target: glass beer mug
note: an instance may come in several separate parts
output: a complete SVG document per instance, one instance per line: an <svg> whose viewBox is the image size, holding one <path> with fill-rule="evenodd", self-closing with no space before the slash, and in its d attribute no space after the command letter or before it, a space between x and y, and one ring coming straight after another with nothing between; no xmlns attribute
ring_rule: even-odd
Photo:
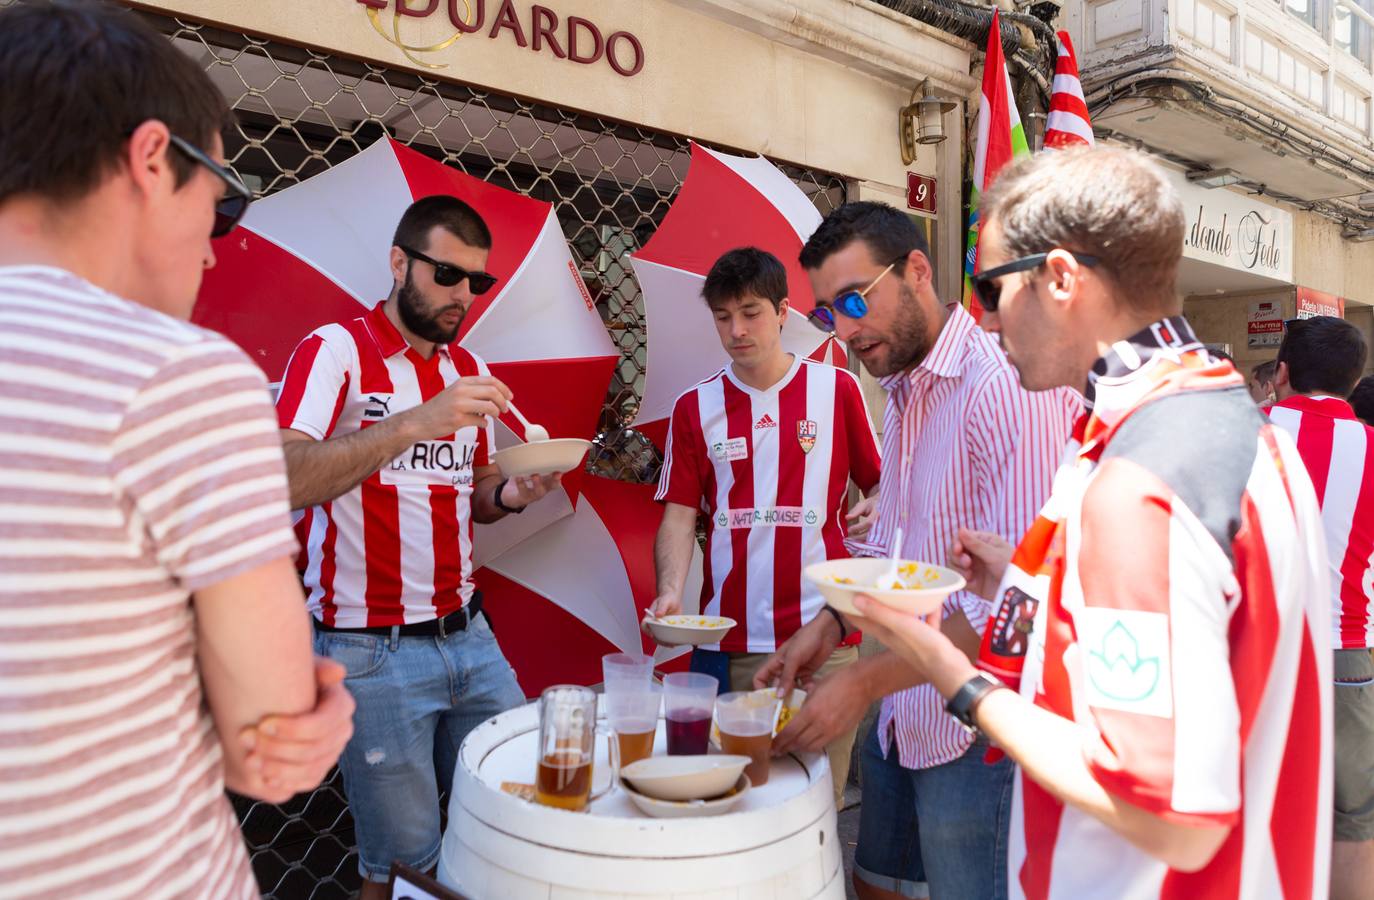
<svg viewBox="0 0 1374 900"><path fill-rule="evenodd" d="M609 727L598 728L596 718L597 694L589 688L569 685L556 685L543 690L540 700L539 752L536 779L536 801L544 805L578 812L612 789L619 777L619 752ZM611 764L611 776L606 787L595 793L591 791L596 737L599 732L607 737Z"/></svg>

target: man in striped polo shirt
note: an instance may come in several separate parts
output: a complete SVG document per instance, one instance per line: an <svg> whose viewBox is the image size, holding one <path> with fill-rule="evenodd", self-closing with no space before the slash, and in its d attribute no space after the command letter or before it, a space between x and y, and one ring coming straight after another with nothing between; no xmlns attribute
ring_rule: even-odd
<svg viewBox="0 0 1374 900"><path fill-rule="evenodd" d="M876 524L858 550L864 554L941 562L960 525L1012 539L1024 532L1049 491L1051 478L1080 402L1073 390L1027 393L996 343L961 306L946 307L935 294L927 244L910 217L884 204L850 203L831 213L805 246L801 260L812 276L821 324L833 329L888 392L883 434L883 465ZM944 714L938 693L893 653L878 653L818 683L774 750L812 749L856 725L874 701L883 700L879 719L859 750L864 792L854 882L862 898L927 896L995 900L1005 894L1004 878L993 863L1006 833L1011 797L1011 764L983 765L986 746ZM797 634L759 676L760 685L811 673L841 634L833 619L822 616ZM989 614L987 600L962 591L945 602L945 628L973 656Z"/></svg>
<svg viewBox="0 0 1374 900"><path fill-rule="evenodd" d="M750 247L729 251L713 264L702 291L731 364L684 394L675 402L657 496L666 506L655 544L658 595L649 612L659 616L679 613L700 511L708 520L701 602L703 614L728 616L740 623L716 646L698 650L728 654L728 690L749 690L756 672L778 645L826 609L816 588L802 579L802 568L811 563L849 555L844 546L848 486L851 480L865 493L876 491L879 475L879 452L858 381L846 370L790 354L782 348L781 331L788 309L786 272L780 260L765 251ZM827 743L837 801L842 798L854 735L853 728ZM857 633L832 652L817 674L823 676L857 662Z"/></svg>
<svg viewBox="0 0 1374 900"><path fill-rule="evenodd" d="M1340 318L1317 317L1290 321L1277 358L1275 384L1278 400L1268 411L1272 422L1292 435L1311 478L1322 513L1331 582L1332 622L1331 645L1334 649L1334 824L1331 889L1332 900L1354 900L1367 896L1374 882L1374 664L1370 653L1374 639L1374 430L1359 420L1346 400L1364 369L1368 349L1358 328Z"/></svg>
<svg viewBox="0 0 1374 900"><path fill-rule="evenodd" d="M956 559L975 591L999 601L979 662L1000 678L979 671L935 621L906 616L861 596L859 621L931 681L954 719L989 738L1018 764L1012 823L1004 861L1012 900L1317 898L1327 896L1331 829L1331 657L1327 648L1330 613L1322 524L1312 486L1291 438L1260 415L1235 367L1210 355L1184 319L1175 285L1187 217L1165 171L1143 154L1115 147L1040 155L1009 166L981 200L984 218L975 288L1026 388L1084 384L1091 411L1080 420L1043 512L1015 550L986 543Z"/></svg>
<svg viewBox="0 0 1374 900"><path fill-rule="evenodd" d="M300 343L288 365L277 403L294 509L301 509L302 571L315 624L317 652L344 664L357 706L354 737L339 760L356 826L364 899L383 896L393 860L426 872L436 865L440 845L438 793L449 789L462 739L480 722L525 702L523 693L496 642L471 578L473 527L518 512L559 484L558 476L504 480L493 463L493 418L506 410L512 392L490 374L484 362L454 342L473 297L493 288L496 279L484 272L493 237L478 213L456 197L440 195L417 200L397 225L389 258L394 284L390 297L360 318L319 328Z"/></svg>
<svg viewBox="0 0 1374 900"><path fill-rule="evenodd" d="M251 195L223 165L222 133L233 125L225 101L199 66L136 17L112 4L58 0L0 9L0 435L0 893L8 900L70 898L247 900L260 896L225 788L277 804L318 784L347 738L351 705L336 676L316 697L307 620L294 570L285 473L264 376L242 351L220 336L187 323L203 271L216 261L210 238L232 230ZM268 741L252 727L274 713L279 739L305 722L314 738L288 747L290 759L272 757Z"/></svg>

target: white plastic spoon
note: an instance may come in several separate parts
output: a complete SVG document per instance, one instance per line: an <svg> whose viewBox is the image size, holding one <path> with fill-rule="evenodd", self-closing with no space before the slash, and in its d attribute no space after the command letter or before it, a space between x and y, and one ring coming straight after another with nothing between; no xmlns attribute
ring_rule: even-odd
<svg viewBox="0 0 1374 900"><path fill-rule="evenodd" d="M550 435L544 427L530 422L513 403L509 403L508 408L521 423L524 427L526 443L549 440Z"/></svg>
<svg viewBox="0 0 1374 900"><path fill-rule="evenodd" d="M882 590L896 590L905 588L905 584L898 575L898 563L901 551L903 532L899 525L896 531L893 546L893 553L890 559L889 568L877 580L876 587Z"/></svg>

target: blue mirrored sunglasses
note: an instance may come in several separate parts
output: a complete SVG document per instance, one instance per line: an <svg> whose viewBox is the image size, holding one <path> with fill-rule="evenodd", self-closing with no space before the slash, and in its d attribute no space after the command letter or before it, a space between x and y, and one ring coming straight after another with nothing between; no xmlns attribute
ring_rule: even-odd
<svg viewBox="0 0 1374 900"><path fill-rule="evenodd" d="M808 315L808 320L821 331L831 334L835 329L834 310L849 318L856 319L862 318L868 311L866 296L897 264L906 258L907 253L888 264L863 290L849 290L835 297L828 306L817 306Z"/></svg>

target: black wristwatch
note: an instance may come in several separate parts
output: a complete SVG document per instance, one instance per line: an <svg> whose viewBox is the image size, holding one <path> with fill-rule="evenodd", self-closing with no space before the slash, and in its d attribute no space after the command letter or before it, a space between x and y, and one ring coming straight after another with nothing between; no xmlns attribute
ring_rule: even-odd
<svg viewBox="0 0 1374 900"><path fill-rule="evenodd" d="M948 701L945 708L947 712L969 729L976 729L975 716L977 707L987 695L997 690L1006 688L1006 684L981 672L976 674L963 684Z"/></svg>
<svg viewBox="0 0 1374 900"><path fill-rule="evenodd" d="M494 504L498 510L508 514L517 514L522 513L525 507L513 508L506 506L501 499L501 495L509 479L507 478L502 481L496 488L494 496Z"/></svg>

